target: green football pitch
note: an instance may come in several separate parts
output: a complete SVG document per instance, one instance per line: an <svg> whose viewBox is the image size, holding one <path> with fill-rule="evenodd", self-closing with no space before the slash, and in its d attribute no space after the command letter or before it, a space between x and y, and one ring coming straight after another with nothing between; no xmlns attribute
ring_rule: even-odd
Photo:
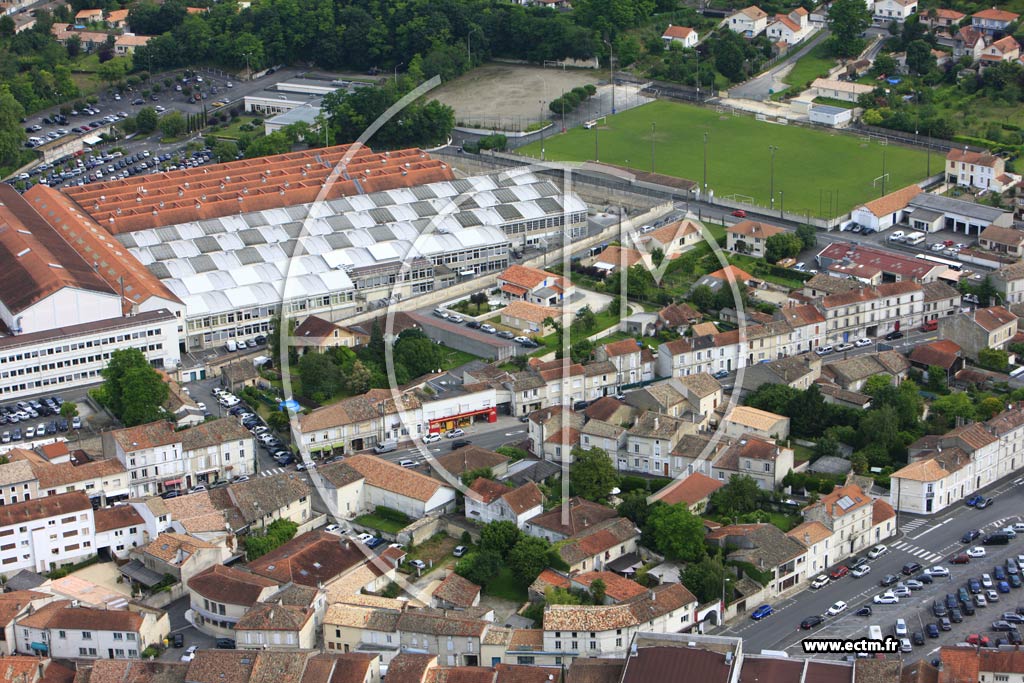
<svg viewBox="0 0 1024 683"><path fill-rule="evenodd" d="M768 206L771 183L772 146L774 151L774 186L777 210L829 218L882 195L884 166L886 193L921 180L926 176L926 152L902 146L882 144L875 138L761 121L752 116L663 101L656 101L604 119L593 129L576 128L518 149L520 153L540 159L542 144L546 160L593 161L597 152L599 161L650 172L653 152L654 171L702 183L704 175L705 155L704 137L707 132L706 156L707 184L717 197L732 198ZM942 169L944 159L934 153L930 167L934 173Z"/></svg>

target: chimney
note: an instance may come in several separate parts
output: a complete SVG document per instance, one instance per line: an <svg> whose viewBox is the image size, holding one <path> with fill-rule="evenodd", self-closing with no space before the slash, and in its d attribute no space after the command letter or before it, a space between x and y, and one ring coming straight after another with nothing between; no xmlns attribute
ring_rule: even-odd
<svg viewBox="0 0 1024 683"><path fill-rule="evenodd" d="M805 544L809 545L810 543L810 537L809 533L805 532L804 535L804 540Z"/></svg>
<svg viewBox="0 0 1024 683"><path fill-rule="evenodd" d="M651 590L649 592L649 596L652 602L656 602L656 595L655 591Z"/></svg>

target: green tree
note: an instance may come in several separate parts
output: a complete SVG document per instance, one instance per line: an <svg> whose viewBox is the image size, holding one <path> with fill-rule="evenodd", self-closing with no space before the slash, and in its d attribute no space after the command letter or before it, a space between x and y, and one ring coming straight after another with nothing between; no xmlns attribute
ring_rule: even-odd
<svg viewBox="0 0 1024 683"><path fill-rule="evenodd" d="M213 155L217 161L222 163L235 160L238 154L238 149L237 144L231 141L223 140L219 140L213 148Z"/></svg>
<svg viewBox="0 0 1024 683"><path fill-rule="evenodd" d="M744 56L741 47L732 41L727 42L723 41L716 50L714 58L716 67L720 73L734 82L738 82L744 80Z"/></svg>
<svg viewBox="0 0 1024 683"><path fill-rule="evenodd" d="M651 255L652 262L655 267L659 267L664 260L665 256L664 251L660 248L656 248L652 250Z"/></svg>
<svg viewBox="0 0 1024 683"><path fill-rule="evenodd" d="M869 377L865 383L863 389L863 393L873 398L877 398L884 392L892 388L892 377L885 373L881 373Z"/></svg>
<svg viewBox="0 0 1024 683"><path fill-rule="evenodd" d="M931 408L932 413L942 417L946 425L951 425L957 418L974 419L975 413L975 407L969 395L962 392L954 392L947 395L941 396L932 401Z"/></svg>
<svg viewBox="0 0 1024 683"><path fill-rule="evenodd" d="M832 36L830 40L833 52L840 57L853 57L859 53L863 42L861 36L871 23L871 11L862 0L834 0L829 9L828 23Z"/></svg>
<svg viewBox="0 0 1024 683"><path fill-rule="evenodd" d="M817 230L815 226L807 224L800 224L796 230L796 235L801 239L803 250L808 250L814 248L817 243Z"/></svg>
<svg viewBox="0 0 1024 683"><path fill-rule="evenodd" d="M860 435L862 444L866 445L870 443L885 449L891 453L892 449L899 445L899 421L895 410L892 406L886 405L881 408L868 411L864 413L860 421Z"/></svg>
<svg viewBox="0 0 1024 683"><path fill-rule="evenodd" d="M71 401L67 401L61 405L60 414L64 419L70 420L79 415L79 413L76 402Z"/></svg>
<svg viewBox="0 0 1024 683"><path fill-rule="evenodd" d="M551 549L550 542L545 539L526 535L522 535L509 552L507 558L507 563L512 572L521 583L525 585L532 583L544 568L548 566L548 556Z"/></svg>
<svg viewBox="0 0 1024 683"><path fill-rule="evenodd" d="M347 391L353 395L362 394L369 390L371 383L371 372L362 361L356 359L345 378L346 386Z"/></svg>
<svg viewBox="0 0 1024 683"><path fill-rule="evenodd" d="M587 306L580 307L576 314L576 323L584 332L588 333L593 332L597 325L597 320L596 315L588 304Z"/></svg>
<svg viewBox="0 0 1024 683"><path fill-rule="evenodd" d="M169 111L159 120L159 127L163 135L168 138L174 138L179 137L185 133L187 128L187 123L183 114L178 111Z"/></svg>
<svg viewBox="0 0 1024 683"><path fill-rule="evenodd" d="M319 402L323 402L339 393L343 385L343 378L337 365L330 360L326 355L318 352L308 352L299 359L298 370L302 391L304 395Z"/></svg>
<svg viewBox="0 0 1024 683"><path fill-rule="evenodd" d="M401 332L394 346L394 363L403 365L410 374L410 379L433 372L442 367L444 360L444 351L421 330L417 328L410 328Z"/></svg>
<svg viewBox="0 0 1024 683"><path fill-rule="evenodd" d="M290 426L290 422L287 413L278 410L270 413L267 418L267 424L270 429L280 433L284 433L288 431Z"/></svg>
<svg viewBox="0 0 1024 683"><path fill-rule="evenodd" d="M697 285L690 291L689 298L690 302L695 306L702 311L708 311L712 309L715 299L714 291L706 285Z"/></svg>
<svg viewBox="0 0 1024 683"><path fill-rule="evenodd" d="M668 559L686 562L696 562L703 558L705 554L703 522L700 518L692 514L684 504L668 505L659 503L652 507L647 520L647 526L644 532L645 536L649 536L648 543Z"/></svg>
<svg viewBox="0 0 1024 683"><path fill-rule="evenodd" d="M9 84L0 84L0 166L11 166L17 163L22 147L27 137L20 120L25 116L25 109L12 93Z"/></svg>
<svg viewBox="0 0 1024 683"><path fill-rule="evenodd" d="M482 306L488 303L489 298L486 292L475 292L469 298L469 302L474 305L475 305L477 313L479 314Z"/></svg>
<svg viewBox="0 0 1024 683"><path fill-rule="evenodd" d="M503 559L507 558L509 553L519 540L522 534L514 521L502 520L489 523L482 528L480 545L481 549L495 552Z"/></svg>
<svg viewBox="0 0 1024 683"><path fill-rule="evenodd" d="M97 75L100 80L110 85L123 81L129 69L128 58L114 58L100 64L97 69Z"/></svg>
<svg viewBox="0 0 1024 683"><path fill-rule="evenodd" d="M983 368L997 372L1006 372L1009 364L1009 354L1005 351L997 349L984 348L978 351L978 364Z"/></svg>
<svg viewBox="0 0 1024 683"><path fill-rule="evenodd" d="M770 263L775 263L781 259L794 257L799 254L803 246L802 240L795 233L785 232L770 236L765 242L765 259Z"/></svg>
<svg viewBox="0 0 1024 683"><path fill-rule="evenodd" d="M764 496L756 481L751 476L734 474L725 485L711 495L710 504L715 513L731 517L748 513L758 509Z"/></svg>
<svg viewBox="0 0 1024 683"><path fill-rule="evenodd" d="M592 601L596 605L604 604L606 593L606 587L605 582L601 579L596 579L590 583L590 593Z"/></svg>
<svg viewBox="0 0 1024 683"><path fill-rule="evenodd" d="M625 492L620 496L621 502L617 508L619 515L630 519L639 528L644 528L649 514L650 508L647 501L648 495L646 491L642 490L634 490Z"/></svg>
<svg viewBox="0 0 1024 683"><path fill-rule="evenodd" d="M585 450L577 446L572 449L572 456L573 460L571 468L572 486L575 494L586 499L594 501L605 500L613 489L619 485L620 477L607 453L602 449L595 447Z"/></svg>
<svg viewBox="0 0 1024 683"><path fill-rule="evenodd" d="M699 561L688 564L681 578L681 583L690 590L701 604L721 598L723 585L725 578L725 568L719 556L706 556Z"/></svg>
<svg viewBox="0 0 1024 683"><path fill-rule="evenodd" d="M479 478L494 480L495 477L492 469L488 467L469 470L462 473L460 478L463 484L468 487L470 486Z"/></svg>
<svg viewBox="0 0 1024 683"><path fill-rule="evenodd" d="M926 387L930 391L937 393L944 393L947 389L947 371L940 366L934 365L930 365L927 370L928 377Z"/></svg>
<svg viewBox="0 0 1024 683"><path fill-rule="evenodd" d="M98 392L97 397L116 416L128 427L159 420L163 415L159 409L167 399L169 394L168 386L158 372L151 367L141 351L133 348L115 351L102 372L105 382Z"/></svg>
<svg viewBox="0 0 1024 683"><path fill-rule="evenodd" d="M245 538L245 548L248 561L252 561L286 543L294 537L298 529L298 525L289 519L279 518L270 523L262 532L258 531L250 532Z"/></svg>
<svg viewBox="0 0 1024 683"><path fill-rule="evenodd" d="M825 435L818 439L815 445L814 454L815 458L826 457L834 457L840 454L839 442L833 437L829 435Z"/></svg>
<svg viewBox="0 0 1024 683"><path fill-rule="evenodd" d="M932 53L932 46L924 40L919 40L921 39L910 42L906 49L906 61L908 69L913 73L923 75L928 73L936 68L936 58Z"/></svg>
<svg viewBox="0 0 1024 683"><path fill-rule="evenodd" d="M990 396L983 399L978 403L976 411L977 417L981 420L986 420L990 419L1002 411L1004 407L1003 402L998 398Z"/></svg>
<svg viewBox="0 0 1024 683"><path fill-rule="evenodd" d="M156 111L151 107L145 107L138 112L135 118L135 122L136 130L140 133L147 134L153 132L158 127L158 116Z"/></svg>
<svg viewBox="0 0 1024 683"><path fill-rule="evenodd" d="M476 552L471 553L460 559L456 565L455 572L473 583L484 586L498 573L503 563L501 555L494 551L482 549Z"/></svg>

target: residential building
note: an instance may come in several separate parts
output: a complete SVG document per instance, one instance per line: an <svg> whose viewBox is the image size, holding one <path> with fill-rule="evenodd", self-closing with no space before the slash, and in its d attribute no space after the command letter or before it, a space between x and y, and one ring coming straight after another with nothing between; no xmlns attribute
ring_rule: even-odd
<svg viewBox="0 0 1024 683"><path fill-rule="evenodd" d="M845 293L826 296L820 301L822 312L826 319L826 333L829 341L848 342L864 337L875 338L892 331L918 326L922 321L924 314L924 291L920 283L908 281L881 284Z"/></svg>
<svg viewBox="0 0 1024 683"><path fill-rule="evenodd" d="M806 549L805 570L805 576L809 578L827 570L833 564L841 558L836 556L836 549L832 546L833 531L820 522L816 521L808 521L800 524L789 531L787 535L799 543Z"/></svg>
<svg viewBox="0 0 1024 683"><path fill-rule="evenodd" d="M144 520L134 507L125 504L96 509L94 513L95 535L95 547L98 554L106 553L110 556L120 560L127 560L131 549L145 545L149 539Z"/></svg>
<svg viewBox="0 0 1024 683"><path fill-rule="evenodd" d="M644 262L650 266L654 265L651 256L656 250L660 250L665 258L671 260L703 241L704 237L701 230L703 226L696 222L688 219L684 219L671 222L663 226L639 235L633 234L632 238L638 246L643 247Z"/></svg>
<svg viewBox="0 0 1024 683"><path fill-rule="evenodd" d="M689 27L677 26L669 25L663 33L662 38L667 48L674 43L682 45L682 47L692 49L696 47L699 41L698 32Z"/></svg>
<svg viewBox="0 0 1024 683"><path fill-rule="evenodd" d="M799 355L756 364L747 368L745 372L745 387L754 388L759 387L763 384L782 384L800 390L805 390L821 376L822 358L812 353L803 353Z"/></svg>
<svg viewBox="0 0 1024 683"><path fill-rule="evenodd" d="M554 327L545 321L549 319L553 322L560 322L562 318L562 311L558 308L530 303L525 301L517 300L511 302L501 310L501 324L518 331L522 334L532 334L538 336L546 336L554 332Z"/></svg>
<svg viewBox="0 0 1024 683"><path fill-rule="evenodd" d="M1020 259L1024 254L1024 231L1000 227L992 225L986 228L979 237L979 246L985 249L1010 256L1015 259Z"/></svg>
<svg viewBox="0 0 1024 683"><path fill-rule="evenodd" d="M0 507L0 539L10 537L0 547L0 570L8 576L23 568L45 573L66 565L75 564L96 554L94 513L88 497L82 492L72 492L7 504Z"/></svg>
<svg viewBox="0 0 1024 683"><path fill-rule="evenodd" d="M321 587L287 584L268 597L266 601L254 604L235 625L237 648L245 650L276 648L310 650L315 647L322 617L326 606L326 596Z"/></svg>
<svg viewBox="0 0 1024 683"><path fill-rule="evenodd" d="M678 441L688 430L691 434L697 430L688 421L651 411L643 411L626 431L626 450L618 456L618 468L663 476L675 476L670 471L670 454Z"/></svg>
<svg viewBox="0 0 1024 683"><path fill-rule="evenodd" d="M813 94L818 97L823 97L852 103L856 103L862 95L869 93L874 90L871 86L859 83L828 78L818 78L813 81L811 86Z"/></svg>
<svg viewBox="0 0 1024 683"><path fill-rule="evenodd" d="M393 609L340 603L333 603L328 606L323 621L323 641L327 651L354 652L366 652L380 655L382 664L390 665L399 652L400 642L397 625L401 612ZM393 671L389 666L389 674Z"/></svg>
<svg viewBox="0 0 1024 683"><path fill-rule="evenodd" d="M776 597L790 590L806 579L806 548L770 523L755 524L741 524L724 526L707 533L707 541L723 548L736 548L726 554L726 561L738 560L751 564L760 572L766 573L770 577L765 587L770 597Z"/></svg>
<svg viewBox="0 0 1024 683"><path fill-rule="evenodd" d="M756 258L764 258L767 239L775 235L787 232L784 228L770 224L749 220L744 220L726 228L727 241L726 246L727 250L737 253L746 254Z"/></svg>
<svg viewBox="0 0 1024 683"><path fill-rule="evenodd" d="M191 578L214 565L221 564L227 560L231 554L227 547L208 542L185 534L173 533L161 533L147 545L132 550L130 554L134 560L162 580L167 575L173 576L177 581L187 585ZM131 578L133 563L120 567L122 573Z"/></svg>
<svg viewBox="0 0 1024 683"><path fill-rule="evenodd" d="M124 33L115 37L114 48L115 54L119 56L127 56L134 55L137 48L147 45L153 36L142 35L138 35L131 33Z"/></svg>
<svg viewBox="0 0 1024 683"><path fill-rule="evenodd" d="M538 269L517 264L509 266L497 276L498 287L507 301L520 300L543 306L554 306L564 300L570 300L575 293L575 286L563 277Z"/></svg>
<svg viewBox="0 0 1024 683"><path fill-rule="evenodd" d="M927 27L934 29L951 29L957 26L964 19L966 15L955 10L944 8L932 8L920 15L920 22Z"/></svg>
<svg viewBox="0 0 1024 683"><path fill-rule="evenodd" d="M780 446L773 441L762 438L754 434L746 433L728 443L724 449L719 452L711 464L711 477L722 482L727 482L734 476L740 475L752 477L761 489L772 491L782 485L783 478L794 468L794 453L791 448Z"/></svg>
<svg viewBox="0 0 1024 683"><path fill-rule="evenodd" d="M944 282L934 281L922 285L924 293L923 322L935 320L945 317L954 315L960 310L962 297L960 292Z"/></svg>
<svg viewBox="0 0 1024 683"><path fill-rule="evenodd" d="M874 544L872 534L873 499L856 484L850 483L843 486L838 486L831 492L803 509L802 514L805 521L818 521L831 531L833 535L832 544L836 554L834 561L854 554Z"/></svg>
<svg viewBox="0 0 1024 683"><path fill-rule="evenodd" d="M19 459L18 455L23 449L12 449L8 455L10 461L0 466L0 506L38 498L38 481L30 462L26 460Z"/></svg>
<svg viewBox="0 0 1024 683"><path fill-rule="evenodd" d="M508 472L510 459L496 452L474 445L468 445L444 454L440 454L435 457L435 471L439 468L453 476L460 477L465 473L483 470L489 470L495 479L502 479Z"/></svg>
<svg viewBox="0 0 1024 683"><path fill-rule="evenodd" d="M100 8L87 8L78 11L75 16L75 22L79 24L100 23L104 21L104 10Z"/></svg>
<svg viewBox="0 0 1024 683"><path fill-rule="evenodd" d="M574 605L549 605L545 610L543 620L543 651L561 653L562 662L580 657L623 657L628 653L633 637L638 633L675 633L691 630L696 624L697 600L681 583L658 585L649 592L619 604L590 606Z"/></svg>
<svg viewBox="0 0 1024 683"><path fill-rule="evenodd" d="M633 522L627 518L615 517L585 528L557 546L557 553L569 568L569 573L604 570L621 557L633 555L637 552L640 533Z"/></svg>
<svg viewBox="0 0 1024 683"><path fill-rule="evenodd" d="M466 517L484 524L500 520L514 521L520 529L530 519L543 512L543 495L536 483L530 482L515 488L511 488L497 481L480 477L473 482L465 496Z"/></svg>
<svg viewBox="0 0 1024 683"><path fill-rule="evenodd" d="M1002 306L994 306L986 308L975 309L939 320L939 338L953 341L961 347L968 358L977 360L979 352L983 349L1004 349L1017 332L1017 316Z"/></svg>
<svg viewBox="0 0 1024 683"><path fill-rule="evenodd" d="M616 373L616 385L619 389L624 385L629 385L654 379L654 357L650 350L634 339L625 339L620 341L598 346L595 350L595 358L599 361L609 361L614 365Z"/></svg>
<svg viewBox="0 0 1024 683"><path fill-rule="evenodd" d="M482 607L472 610L452 611L429 608L404 611L398 618L397 627L403 652L407 652L433 655L449 666L479 666L482 640L491 622L475 615L486 612Z"/></svg>
<svg viewBox="0 0 1024 683"><path fill-rule="evenodd" d="M977 12L971 15L971 26L989 35L1004 32L1008 29L1010 25L1019 19L1019 15L1008 11L999 9L994 7Z"/></svg>
<svg viewBox="0 0 1024 683"><path fill-rule="evenodd" d="M553 544L575 536L588 528L617 517L616 511L612 508L577 497L573 497L564 504L550 510L527 521L523 529L526 534L546 539ZM563 519L563 512L566 504L569 508L565 519Z"/></svg>
<svg viewBox="0 0 1024 683"><path fill-rule="evenodd" d="M243 475L256 473L256 443L251 433L247 430L234 417L229 416L207 421L180 432L182 457L185 463L185 487L201 484L208 484L220 480L237 478Z"/></svg>
<svg viewBox="0 0 1024 683"><path fill-rule="evenodd" d="M303 349L324 352L331 348L341 347L352 348L364 345L369 342L369 336L361 330L348 327L339 323L330 321L315 315L309 315L297 326L292 334L292 345Z"/></svg>
<svg viewBox="0 0 1024 683"><path fill-rule="evenodd" d="M737 438L747 434L758 435L766 439L785 439L789 436L790 422L789 418L748 406L735 406L723 419L720 427L725 435Z"/></svg>
<svg viewBox="0 0 1024 683"><path fill-rule="evenodd" d="M787 14L776 14L767 26L767 36L774 43L782 42L789 46L796 45L810 34L811 28L808 11L802 7L798 7Z"/></svg>
<svg viewBox="0 0 1024 683"><path fill-rule="evenodd" d="M822 376L848 391L860 391L871 377L878 375L886 375L892 384L898 385L906 378L910 365L906 357L895 351L883 351L875 354L866 354L833 361L825 364L822 370Z"/></svg>
<svg viewBox="0 0 1024 683"><path fill-rule="evenodd" d="M945 164L947 181L956 185L976 190L988 190L1001 193L1004 184L998 179L1005 176L1005 160L986 151L974 152L967 149L952 148L947 154ZM985 49L982 54L996 54Z"/></svg>
<svg viewBox="0 0 1024 683"><path fill-rule="evenodd" d="M1024 303L1024 262L1019 262L1004 266L989 275L991 283L998 293L1003 304L1007 306L1013 304Z"/></svg>
<svg viewBox="0 0 1024 683"><path fill-rule="evenodd" d="M1006 36L993 42L982 51L981 61L986 66L1003 62L1017 62L1021 55L1020 45L1013 36ZM1008 174L1004 174L997 177L998 185L991 187L992 191L1000 192L1006 189L1010 185L1014 184L1019 180Z"/></svg>
<svg viewBox="0 0 1024 683"><path fill-rule="evenodd" d="M255 477L247 481L233 483L225 488L210 492L210 497L219 503L223 503L222 510L229 507L235 511L244 523L249 532L265 530L266 526L279 519L287 520L295 523L301 528L312 520L311 494L312 490L296 472L285 472L266 476Z"/></svg>
<svg viewBox="0 0 1024 683"><path fill-rule="evenodd" d="M349 454L371 449L375 446L386 441L402 441L422 436L423 430L420 401L413 392L404 392L396 399L389 390L372 390L363 395L350 397L298 417L302 445L311 452Z"/></svg>
<svg viewBox="0 0 1024 683"><path fill-rule="evenodd" d="M966 56L970 57L973 63L980 60L983 51L987 44L986 35L983 31L972 26L961 27L954 35L953 40L953 56L958 59Z"/></svg>
<svg viewBox="0 0 1024 683"><path fill-rule="evenodd" d="M127 21L129 10L123 9L117 10L108 11L106 15L106 22L112 29L124 30L127 25Z"/></svg>
<svg viewBox="0 0 1024 683"><path fill-rule="evenodd" d="M362 494L363 498L363 509L371 509L377 506L383 506L403 512L415 520L431 514L441 514L451 511L455 505L455 490L437 480L391 462L373 456L357 455L346 459L343 464L359 473L363 478Z"/></svg>
<svg viewBox="0 0 1024 683"><path fill-rule="evenodd" d="M656 326L660 329L666 329L674 331L682 335L688 327L700 321L702 317L701 314L686 303L674 303L666 306L658 311Z"/></svg>
<svg viewBox="0 0 1024 683"><path fill-rule="evenodd" d="M373 569L375 565L367 563L367 558L354 541L336 534L320 530L302 534L248 564L248 569L255 574L274 580L283 585L289 583L310 587L323 587L330 590L335 582L341 581L349 575L359 574L365 568ZM364 587L360 585L353 591L357 593Z"/></svg>
<svg viewBox="0 0 1024 683"><path fill-rule="evenodd" d="M873 19L875 23L882 24L887 24L892 22L903 23L911 16L917 12L917 0L875 0L873 7Z"/></svg>
<svg viewBox="0 0 1024 683"><path fill-rule="evenodd" d="M768 15L762 10L756 6L751 6L737 11L726 18L726 24L730 30L740 34L747 38L752 38L756 37L766 30L768 22Z"/></svg>
<svg viewBox="0 0 1024 683"><path fill-rule="evenodd" d="M71 601L59 600L46 605L33 613L18 620L15 627L17 653L22 654L43 654L59 659L138 659L142 651L151 645L161 644L170 632L170 623L166 612L149 610L137 611L97 609L77 606Z"/></svg>
<svg viewBox="0 0 1024 683"><path fill-rule="evenodd" d="M951 380L965 365L965 360L963 356L963 350L954 342L947 340L939 340L932 342L917 345L909 355L910 364L926 373L933 367L941 368L946 374L947 381Z"/></svg>
<svg viewBox="0 0 1024 683"><path fill-rule="evenodd" d="M854 208L851 213L851 221L872 229L876 231L884 231L903 221L903 214L910 200L924 191L917 185L911 185L885 195L880 198Z"/></svg>
<svg viewBox="0 0 1024 683"><path fill-rule="evenodd" d="M235 639L235 625L256 603L264 601L280 587L277 581L242 569L215 564L190 578L186 583L190 597L190 608L193 613L193 623L198 630L212 637Z"/></svg>
<svg viewBox="0 0 1024 683"><path fill-rule="evenodd" d="M480 602L481 587L473 583L452 571L440 583L434 590L431 597L431 606L438 609L462 610L478 606Z"/></svg>
<svg viewBox="0 0 1024 683"><path fill-rule="evenodd" d="M706 511L709 499L714 492L725 485L724 481L717 480L698 472L694 472L684 478L675 480L654 494L654 499L669 505L684 504L694 515L701 515Z"/></svg>

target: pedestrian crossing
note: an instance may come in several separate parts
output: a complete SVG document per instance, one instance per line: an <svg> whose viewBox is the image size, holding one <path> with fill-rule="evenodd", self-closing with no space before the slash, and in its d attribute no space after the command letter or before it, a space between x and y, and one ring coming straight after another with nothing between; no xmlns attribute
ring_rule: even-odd
<svg viewBox="0 0 1024 683"><path fill-rule="evenodd" d="M925 519L915 519L900 526L900 531L905 534L909 533L926 524L929 521Z"/></svg>
<svg viewBox="0 0 1024 683"><path fill-rule="evenodd" d="M262 470L258 473L258 476L263 477L273 476L279 474L283 473L287 471L284 467L277 467L275 468L270 468Z"/></svg>
<svg viewBox="0 0 1024 683"><path fill-rule="evenodd" d="M898 550L918 558L927 562L935 562L942 559L942 555L911 544L904 541L900 541L891 546L894 550Z"/></svg>

